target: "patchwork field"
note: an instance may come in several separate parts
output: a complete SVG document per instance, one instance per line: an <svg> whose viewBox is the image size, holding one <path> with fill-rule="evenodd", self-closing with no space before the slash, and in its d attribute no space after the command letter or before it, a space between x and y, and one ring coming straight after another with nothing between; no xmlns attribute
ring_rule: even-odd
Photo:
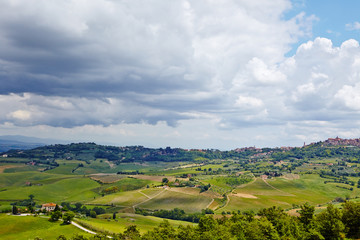
<svg viewBox="0 0 360 240"><path fill-rule="evenodd" d="M202 208L204 210L213 199L197 194L189 193L185 191L181 192L169 190L165 190L158 195L154 198L136 206L147 209L163 209L170 210L176 208L182 209L186 212L191 213L196 212L200 212Z"/></svg>
<svg viewBox="0 0 360 240"><path fill-rule="evenodd" d="M32 204L35 209L39 209L43 203L52 202L63 205L77 214L77 219L82 219L83 224L102 231L121 232L129 225L136 224L142 233L152 229L164 219L139 214L158 216L191 221L195 219L186 217L215 212L216 217L233 212L251 210L255 212L263 208L279 206L295 214L300 205L307 202L316 207L316 213L320 212L326 204L331 202L336 204L345 200L360 201L359 160L354 152L352 159L344 157L324 158L315 157L295 158L296 152L288 157L282 155L289 153L279 149L272 149L276 154L269 156L265 149L262 155L258 155L259 149L254 149L251 156L248 149L225 153L227 157L235 153L235 158L216 159L222 155L218 150L207 150L210 157L206 159L203 151L195 153L197 157L191 161L186 157L170 161L173 153L179 150L161 149L151 152L147 150L133 155L122 152L117 148L95 150L94 144L88 144L94 154L85 149L79 155L73 152L62 151L58 154L61 158L55 158L55 153L42 155L36 152L28 156L27 161L21 158L2 158L0 162L0 212L9 212L14 204L23 212ZM45 239L51 239L61 234L70 236L81 231L73 227L50 223L46 219L38 217L23 217L0 215L0 239L26 239L38 236ZM180 224L193 224L188 222L170 221L175 228ZM151 161L137 160L148 156ZM118 151L117 155L110 155L111 151ZM355 150L343 148L335 151ZM82 149L75 144L69 147ZM115 212L116 220L111 219ZM172 210L178 208L173 211L155 211L160 210ZM94 158L98 154L103 158ZM183 158L184 162L176 162ZM51 233L44 230L50 228ZM167 161L157 161L162 158ZM114 161L107 157L114 157ZM10 226L3 230L3 226ZM20 225L25 228L20 230ZM191 154L187 151L183 154ZM34 155L37 160L33 160Z"/></svg>
<svg viewBox="0 0 360 240"><path fill-rule="evenodd" d="M229 200L225 207L218 210L219 212L223 211L250 210L258 210L262 208L274 206L280 206L286 209L292 208L295 205L303 204L307 202L313 205L325 204L333 200L337 197L345 198L348 194L350 196L357 193L352 192L352 191L337 187L335 184L324 184L324 180L316 175L302 175L297 180L296 178L290 179L283 178L269 179L265 180L258 178L253 182L238 188L233 191L233 193L228 196Z"/></svg>
<svg viewBox="0 0 360 240"><path fill-rule="evenodd" d="M134 191L131 191L115 193L114 194L106 195L103 197L100 196L93 200L87 203L92 204L107 205L112 204L117 206L126 207L131 207L138 203L149 199L137 190Z"/></svg>
<svg viewBox="0 0 360 240"><path fill-rule="evenodd" d="M119 233L124 231L128 226L133 225L137 226L141 233L145 233L146 231L151 230L159 225L164 219L156 217L150 216L145 216L129 213L118 213L116 219L117 220L109 219L93 219L81 220L77 222L83 222L92 226L96 228L96 229L105 230L115 233ZM169 223L174 227L178 227L180 225L195 225L197 224L181 221L174 220L168 219Z"/></svg>

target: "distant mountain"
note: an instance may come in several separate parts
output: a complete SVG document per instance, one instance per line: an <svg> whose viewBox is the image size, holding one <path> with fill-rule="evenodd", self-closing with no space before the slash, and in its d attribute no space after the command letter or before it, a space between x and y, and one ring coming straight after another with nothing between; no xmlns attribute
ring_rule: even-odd
<svg viewBox="0 0 360 240"><path fill-rule="evenodd" d="M31 137L16 135L2 135L4 136L0 136L0 152L5 152L12 149L19 150L25 150L32 149L37 147L44 146L50 144L61 143L65 143L65 141L63 141L52 139L47 139Z"/></svg>

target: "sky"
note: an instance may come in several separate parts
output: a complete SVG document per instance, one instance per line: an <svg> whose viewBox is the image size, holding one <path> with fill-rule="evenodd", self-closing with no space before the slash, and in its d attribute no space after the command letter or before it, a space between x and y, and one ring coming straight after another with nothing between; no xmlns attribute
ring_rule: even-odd
<svg viewBox="0 0 360 240"><path fill-rule="evenodd" d="M71 142L93 142L120 146L139 145L150 147L211 148L224 150L252 146L260 147L299 146L333 137L360 138L360 14L360 1L354 0L271 0L196 0L116 0L26 0L0 0L0 135L17 135L64 140Z"/></svg>

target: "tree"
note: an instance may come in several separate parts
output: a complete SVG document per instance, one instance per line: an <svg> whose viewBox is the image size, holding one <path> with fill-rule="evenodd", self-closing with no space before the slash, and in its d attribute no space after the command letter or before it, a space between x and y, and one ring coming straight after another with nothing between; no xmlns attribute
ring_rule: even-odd
<svg viewBox="0 0 360 240"><path fill-rule="evenodd" d="M60 211L60 207L56 204L54 211Z"/></svg>
<svg viewBox="0 0 360 240"><path fill-rule="evenodd" d="M207 215L203 217L202 217L199 222L198 227L201 232L210 231L210 230L215 228L217 224L217 223L211 215Z"/></svg>
<svg viewBox="0 0 360 240"><path fill-rule="evenodd" d="M93 211L90 211L90 217L95 218L96 218L97 215L95 211L91 210Z"/></svg>
<svg viewBox="0 0 360 240"><path fill-rule="evenodd" d="M32 194L31 194L28 196L31 201L32 201L35 196Z"/></svg>
<svg viewBox="0 0 360 240"><path fill-rule="evenodd" d="M265 218L261 218L261 219L254 221L250 222L245 229L245 230L244 234L246 239L259 240L266 239L270 239L275 240L280 239L280 238L272 223Z"/></svg>
<svg viewBox="0 0 360 240"><path fill-rule="evenodd" d="M135 240L140 239L141 236L139 230L138 230L136 225L131 225L127 227L123 234L120 234L120 239L128 239Z"/></svg>
<svg viewBox="0 0 360 240"><path fill-rule="evenodd" d="M49 222L50 221L54 222L59 220L60 217L61 219L62 215L61 211L53 211L50 216Z"/></svg>
<svg viewBox="0 0 360 240"><path fill-rule="evenodd" d="M348 237L359 238L360 236L360 204L352 202L347 201L343 204L342 217L342 221L344 224L347 230L347 235Z"/></svg>
<svg viewBox="0 0 360 240"><path fill-rule="evenodd" d="M64 212L63 218L64 224L70 224L72 220L75 216L74 212L69 211L65 213Z"/></svg>
<svg viewBox="0 0 360 240"><path fill-rule="evenodd" d="M304 228L308 230L310 227L311 222L312 224L315 209L313 205L312 207L309 203L305 203L305 204L300 206L301 208L301 210L299 212L300 216L299 219L302 224L303 222Z"/></svg>
<svg viewBox="0 0 360 240"><path fill-rule="evenodd" d="M114 212L113 215L113 219L116 219L116 212Z"/></svg>
<svg viewBox="0 0 360 240"><path fill-rule="evenodd" d="M33 204L29 204L28 207L28 212L33 213L35 212L35 210L33 206L31 205Z"/></svg>
<svg viewBox="0 0 360 240"><path fill-rule="evenodd" d="M327 211L322 212L316 216L316 220L317 226L316 226L321 234L326 239L343 239L344 235L345 227L341 220L341 214L340 210L336 208L331 204L329 204L326 210Z"/></svg>
<svg viewBox="0 0 360 240"><path fill-rule="evenodd" d="M161 180L163 181L161 182L165 184L169 182L168 178L164 178Z"/></svg>
<svg viewBox="0 0 360 240"><path fill-rule="evenodd" d="M12 210L12 214L16 215L17 213L18 215L18 208L14 205L13 204Z"/></svg>
<svg viewBox="0 0 360 240"><path fill-rule="evenodd" d="M76 210L80 210L81 206L82 208L82 203L77 202L76 204L75 202L75 208Z"/></svg>

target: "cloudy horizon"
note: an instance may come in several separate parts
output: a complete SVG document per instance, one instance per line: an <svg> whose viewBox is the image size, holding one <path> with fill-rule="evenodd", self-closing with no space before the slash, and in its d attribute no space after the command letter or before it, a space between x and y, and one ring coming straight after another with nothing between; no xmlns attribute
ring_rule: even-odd
<svg viewBox="0 0 360 240"><path fill-rule="evenodd" d="M360 138L360 49L359 45L360 19L354 11L360 3L352 0L345 4L339 0L312 2L303 0L248 1L244 0L198 1L177 0L173 1L153 0L120 1L104 0L25 1L1 0L0 5L0 108L0 135L20 135L71 141L81 141L120 145L142 145L152 147L166 147L233 149L237 147L254 146L262 147L295 146L326 139L330 137Z"/></svg>

